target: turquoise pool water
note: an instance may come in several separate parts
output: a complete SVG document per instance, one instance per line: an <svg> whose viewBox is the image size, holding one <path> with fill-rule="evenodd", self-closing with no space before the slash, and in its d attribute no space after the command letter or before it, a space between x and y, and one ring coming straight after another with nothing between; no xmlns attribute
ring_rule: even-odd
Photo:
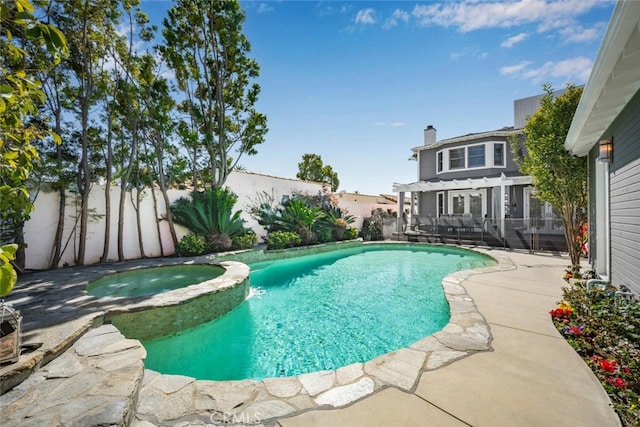
<svg viewBox="0 0 640 427"><path fill-rule="evenodd" d="M163 373L187 375L200 379L227 380L290 376L321 370L334 369L357 362L364 362L386 353L405 347L439 330L449 322L449 308L441 284L444 276L458 270L481 267L493 263L492 258L473 252L454 248L387 244L371 245L290 259L250 264L252 295L236 309L219 319L176 335L142 343L147 351L146 367Z"/></svg>
<svg viewBox="0 0 640 427"><path fill-rule="evenodd" d="M99 297L131 297L149 295L166 292L183 287L213 279L223 274L225 270L221 266L198 264L193 265L178 265L146 268L111 274L92 282L87 285L87 293Z"/></svg>

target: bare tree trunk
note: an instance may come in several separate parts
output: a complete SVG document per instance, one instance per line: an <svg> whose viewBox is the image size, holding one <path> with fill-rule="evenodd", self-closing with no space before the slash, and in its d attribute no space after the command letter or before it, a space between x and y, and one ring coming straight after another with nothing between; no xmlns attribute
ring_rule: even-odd
<svg viewBox="0 0 640 427"><path fill-rule="evenodd" d="M136 213L137 234L140 252L140 258L147 258L144 247L144 241L142 233L142 229L140 212L141 194L142 192L136 187L136 191L135 202L133 196L133 189L131 190L130 195L131 201L133 206Z"/></svg>
<svg viewBox="0 0 640 427"><path fill-rule="evenodd" d="M89 207L89 195L91 187L91 179L88 158L89 143L88 126L90 95L93 89L92 70L91 58L86 52L83 56L82 64L84 75L80 82L81 88L81 142L82 148L81 167L80 167L82 175L80 190L82 195L81 200L80 232L79 237L78 250L76 260L76 265L83 265L85 260ZM85 50L89 44L88 28L89 24L85 16L83 28L82 43ZM84 7L88 7L88 2L86 2Z"/></svg>
<svg viewBox="0 0 640 427"><path fill-rule="evenodd" d="M52 249L52 253L49 264L49 269L57 268L62 256L62 240L64 231L66 207L66 190L62 184L58 190L59 195L58 212L58 219ZM55 91L57 100L56 105L57 107L54 113L55 119L55 131L59 136L61 133L61 111L59 97L59 91ZM63 160L62 145L56 145L56 158L59 171L62 171Z"/></svg>
<svg viewBox="0 0 640 427"><path fill-rule="evenodd" d="M111 215L110 193L112 182L113 148L112 150L112 111L108 114L107 145L106 168L105 197L105 231L103 243L103 252L99 262L103 263L108 261L110 243ZM117 90L117 83L114 92Z"/></svg>
<svg viewBox="0 0 640 427"><path fill-rule="evenodd" d="M153 205L154 215L156 226L156 230L158 238L158 242L160 247L160 255L164 258L164 251L161 232L157 201L157 197L155 193L155 189L153 183L152 183L150 188L152 197Z"/></svg>

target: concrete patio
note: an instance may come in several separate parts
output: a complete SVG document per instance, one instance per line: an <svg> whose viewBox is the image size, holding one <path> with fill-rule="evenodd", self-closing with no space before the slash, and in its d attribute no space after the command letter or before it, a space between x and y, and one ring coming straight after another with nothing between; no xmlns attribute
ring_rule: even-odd
<svg viewBox="0 0 640 427"><path fill-rule="evenodd" d="M411 347L363 364L356 364L342 369L286 379L228 382L196 381L191 378L158 374L143 368L144 350L137 341L126 339L111 326L91 327L98 318L85 306L81 312L83 321L71 320L72 310L58 311L65 320L55 330L68 341L68 345L56 344L61 338L48 326L46 345L65 350L48 364L42 359L39 368L22 384L0 397L0 422L4 425L131 425L136 426L171 425L224 425L245 423L272 426L455 426L460 425L483 426L620 426L619 421L604 390L592 372L555 329L548 313L561 297L562 273L569 261L564 257L485 250L501 260L502 268L475 274L459 274L444 284L454 291L460 282L467 291L459 296L461 305L470 296L478 309L449 325L447 333L435 334ZM491 333L486 348L468 339L472 329L481 339L485 324ZM34 322L26 335L42 338ZM479 317L482 323L466 329L469 321ZM459 349L462 341L468 348Z"/></svg>

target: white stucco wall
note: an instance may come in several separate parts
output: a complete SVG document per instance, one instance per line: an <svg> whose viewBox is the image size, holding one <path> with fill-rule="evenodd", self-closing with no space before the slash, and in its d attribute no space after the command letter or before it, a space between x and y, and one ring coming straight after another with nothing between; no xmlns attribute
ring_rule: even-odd
<svg viewBox="0 0 640 427"><path fill-rule="evenodd" d="M241 172L232 172L225 183L239 197L234 210L241 210L247 226L253 229L260 238L266 234L264 229L246 212L248 206L254 202L260 193L265 192L273 196L276 203L280 201L282 196L298 192L316 194L323 191L323 185L319 183ZM40 192L35 201L35 208L29 221L25 224L26 262L26 269L44 269L48 267L58 219L58 194ZM85 260L85 264L98 263L102 253L105 229L105 186L94 185L90 194L90 218L88 226ZM150 189L145 189L141 208L141 225L146 257L157 257L161 255L155 216ZM64 250L60 265L75 265L74 256L77 251L79 226L76 222L79 216L79 212L74 195L68 192L63 243ZM123 251L126 259L140 258L135 210L129 193L125 201L125 215L123 239ZM118 260L117 239L119 187L112 187L110 191L111 201L111 227L109 251L109 260ZM160 233L165 256L175 252L170 236L168 224L163 219L160 223ZM159 218L166 217L166 209L160 191L156 189ZM168 195L171 203L181 196L188 196L189 190L169 190ZM176 225L176 229L179 239L189 232L186 228ZM352 213L358 209L350 205L348 208ZM367 217L371 210L368 205L365 210Z"/></svg>

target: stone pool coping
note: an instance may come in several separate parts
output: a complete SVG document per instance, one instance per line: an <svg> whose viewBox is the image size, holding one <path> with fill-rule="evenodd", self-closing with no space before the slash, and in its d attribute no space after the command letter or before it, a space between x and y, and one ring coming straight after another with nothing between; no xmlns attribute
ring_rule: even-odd
<svg viewBox="0 0 640 427"><path fill-rule="evenodd" d="M42 344L36 351L20 356L18 362L0 367L0 394L17 385L37 369L54 359L65 351L86 332L105 323L114 323L141 339L154 338L153 333L145 335L144 331L126 326L127 316L152 316L156 332L163 331L174 334L178 327L189 328L216 318L231 310L247 298L249 287L249 267L241 262L204 257L172 258L136 260L33 273L20 282L6 300L23 315L22 342ZM223 274L207 281L158 294L130 297L99 297L87 294L87 284L110 274L149 268L192 264L215 265L225 269ZM205 316L201 315L190 316L188 310L177 319L174 312L180 308L206 304L213 298L223 297L227 293L234 293L221 304L220 310L209 310ZM167 315L158 317L157 309L165 310Z"/></svg>
<svg viewBox="0 0 640 427"><path fill-rule="evenodd" d="M324 371L284 378L269 378L262 381L205 381L183 376L162 374L146 369L140 388L131 396L136 412L134 425L164 425L181 419L209 423L222 423L239 420L250 423L252 419L268 423L280 417L295 415L312 409L344 407L387 387L395 387L413 392L422 373L444 366L474 353L491 350L491 332L488 324L461 283L469 276L516 269L509 256L474 248L478 252L487 254L497 261L497 265L478 269L457 272L443 278L443 287L451 309L450 322L442 330L420 340L407 348L400 349L364 363L357 363L331 371ZM23 372L27 376L37 368L64 352L87 331L100 325L103 312L95 312L96 307L87 303L88 299L76 296L65 300L68 305L85 310L70 316L64 330L56 332L48 341L58 341L55 346L50 343L45 351L38 351L40 359ZM59 298L78 295L78 282L71 280L68 273L64 276L69 285L54 295ZM29 340L46 335L51 330L45 325L40 335L34 334ZM91 273L96 267L83 268L82 274ZM157 260L143 260L142 264L157 264ZM69 311L55 310L59 318ZM4 381L5 367L0 370L0 378ZM49 280L58 272L54 271L47 274ZM140 260L131 264L141 265ZM142 350L140 360L145 357ZM18 363L24 362L24 355Z"/></svg>
<svg viewBox="0 0 640 427"><path fill-rule="evenodd" d="M418 341L410 346L386 354L364 363L357 363L334 370L323 371L283 378L267 378L263 380L218 381L200 380L185 376L161 374L146 368L142 387L139 394L136 418L141 426L162 425L182 419L217 424L236 423L251 424L275 422L276 418L292 416L314 409L346 407L386 387L394 387L414 393L421 376L424 372L440 368L477 352L490 351L492 337L489 325L462 284L469 276L516 269L515 265L508 256L473 248L478 252L491 256L498 263L494 266L456 272L445 277L442 284L451 312L450 321L443 329Z"/></svg>

